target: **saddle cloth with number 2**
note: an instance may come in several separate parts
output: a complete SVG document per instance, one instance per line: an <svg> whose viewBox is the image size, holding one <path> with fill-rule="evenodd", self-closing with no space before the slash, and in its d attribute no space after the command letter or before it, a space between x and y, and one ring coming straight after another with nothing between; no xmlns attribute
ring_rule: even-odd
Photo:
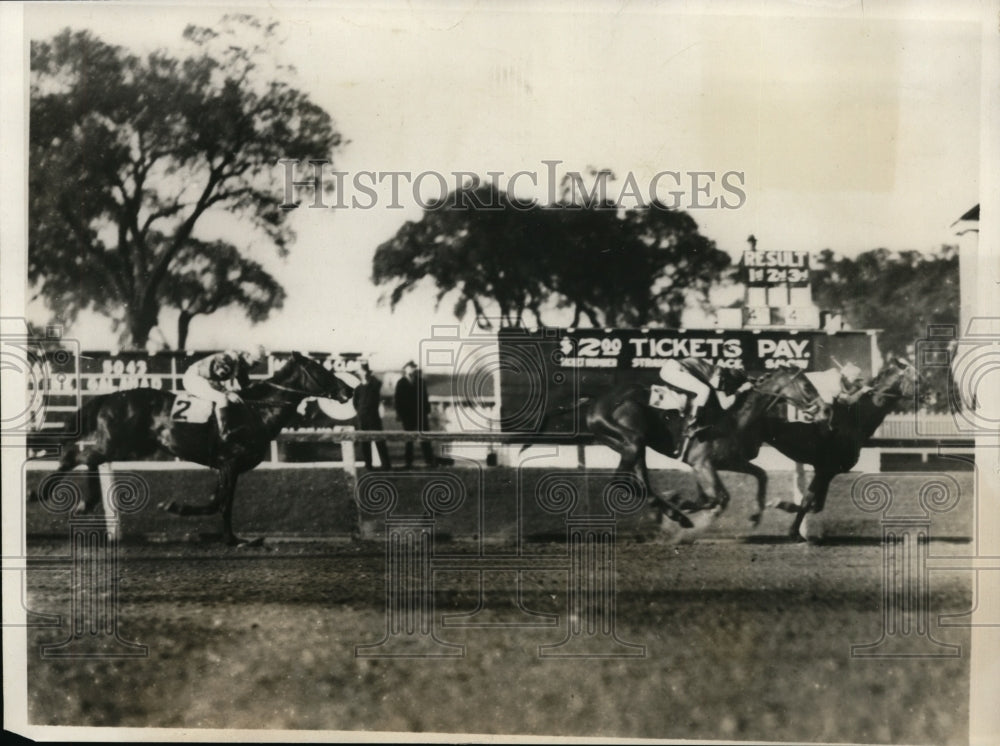
<svg viewBox="0 0 1000 746"><path fill-rule="evenodd" d="M171 409L171 421L200 424L208 422L213 417L214 404L213 402L184 393L177 393Z"/></svg>

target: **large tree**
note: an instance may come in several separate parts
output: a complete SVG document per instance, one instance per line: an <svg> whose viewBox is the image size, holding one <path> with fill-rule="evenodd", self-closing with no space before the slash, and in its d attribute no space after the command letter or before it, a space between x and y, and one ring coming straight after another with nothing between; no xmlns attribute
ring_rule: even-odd
<svg viewBox="0 0 1000 746"><path fill-rule="evenodd" d="M726 274L731 258L698 232L697 223L686 214L657 203L645 209L620 210L608 200L578 204L564 198L551 206L516 198L490 184L469 186L450 193L442 202L429 205L421 219L405 223L393 237L377 248L373 264L373 282L392 286L388 298L393 308L424 279L435 284L438 302L453 295L455 314L461 318L471 307L481 323L498 316L502 325L516 325L530 317L541 326L545 308L569 308L573 313L572 325L613 326L676 325L679 320L678 300L684 293L703 294Z"/></svg>
<svg viewBox="0 0 1000 746"><path fill-rule="evenodd" d="M165 298L171 273L191 266L191 253L203 248L219 249L220 243L197 239L196 228L207 213L223 211L233 214L247 230L246 239L262 240L284 257L293 236L282 208L281 176L275 166L279 158L330 158L342 140L330 116L304 93L279 79L288 71L271 65L274 28L248 16L225 17L218 30L189 26L183 34L192 51L185 57L159 50L142 57L83 32L64 31L50 40L31 43L29 223L29 279L61 320L68 323L85 307L107 315L123 328L128 346L143 347L165 301L183 307L190 298ZM251 316L263 312L248 306ZM179 281L173 287L191 287Z"/></svg>
<svg viewBox="0 0 1000 746"><path fill-rule="evenodd" d="M377 284L396 283L388 297L393 308L423 279L431 278L436 285L438 304L448 295L454 295L454 313L461 319L470 308L484 325L491 316L498 316L504 325L518 324L529 310L538 318L548 291L545 287L541 237L532 228L538 221L537 205L527 210L514 208L507 193L486 185L450 193L442 200L429 204L421 220L406 222L391 239L377 248L373 265L373 281Z"/></svg>
<svg viewBox="0 0 1000 746"><path fill-rule="evenodd" d="M281 285L257 262L244 256L232 245L222 241L204 242L192 239L175 256L161 289L164 304L176 307L178 312L177 348L185 350L192 319L200 315L210 315L225 307L241 307L251 322L256 323L266 319L271 311L282 307L286 294Z"/></svg>

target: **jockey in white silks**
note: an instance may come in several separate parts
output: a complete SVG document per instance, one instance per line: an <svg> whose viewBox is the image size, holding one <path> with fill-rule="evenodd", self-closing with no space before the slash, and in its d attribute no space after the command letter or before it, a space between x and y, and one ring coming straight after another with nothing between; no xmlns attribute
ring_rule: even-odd
<svg viewBox="0 0 1000 746"><path fill-rule="evenodd" d="M723 368L705 359L688 357L680 359L670 359L661 368L659 374L661 379L672 387L688 394L689 408L685 424L684 441L679 453L681 458L685 455L691 438L698 432L698 418L701 411L707 403L713 391L722 409L727 410L733 405L739 393L751 387L750 382L745 382L734 392L730 394L722 390L721 383Z"/></svg>
<svg viewBox="0 0 1000 746"><path fill-rule="evenodd" d="M182 379L185 391L192 395L214 403L220 438L226 439L230 433L228 422L228 405L243 403L239 392L249 385L249 369L266 355L263 348L259 346L252 351L236 351L230 350L210 355L189 366Z"/></svg>
<svg viewBox="0 0 1000 746"><path fill-rule="evenodd" d="M855 402L865 393L872 389L864 384L861 368L854 364L849 362L842 366L837 366L823 371L809 372L805 374L817 391L824 404L830 407L837 401L850 405Z"/></svg>

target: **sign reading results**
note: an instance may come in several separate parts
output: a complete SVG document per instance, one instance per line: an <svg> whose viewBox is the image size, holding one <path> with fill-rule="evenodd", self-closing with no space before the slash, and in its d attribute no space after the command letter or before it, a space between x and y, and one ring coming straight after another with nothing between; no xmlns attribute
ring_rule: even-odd
<svg viewBox="0 0 1000 746"><path fill-rule="evenodd" d="M602 368L618 370L659 369L668 359L696 358L708 360L721 365L757 374L775 369L793 367L809 370L813 355L813 337L789 332L728 332L660 330L574 330L566 331L559 344L558 366L564 368Z"/></svg>
<svg viewBox="0 0 1000 746"><path fill-rule="evenodd" d="M810 285L810 253L803 251L788 251L748 250L743 252L742 265L742 281L750 287L766 287L780 284L801 287Z"/></svg>

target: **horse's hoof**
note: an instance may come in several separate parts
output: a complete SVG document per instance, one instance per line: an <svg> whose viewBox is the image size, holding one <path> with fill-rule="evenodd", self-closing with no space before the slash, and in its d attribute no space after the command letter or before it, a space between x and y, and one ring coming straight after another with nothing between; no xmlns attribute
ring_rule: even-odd
<svg viewBox="0 0 1000 746"><path fill-rule="evenodd" d="M675 512L671 513L667 513L667 516L683 528L690 529L694 527L694 525L690 518L682 512Z"/></svg>
<svg viewBox="0 0 1000 746"><path fill-rule="evenodd" d="M231 546L233 546L238 549L259 547L263 545L264 541L264 537L258 537L254 539L247 540L234 537L234 539L227 543Z"/></svg>
<svg viewBox="0 0 1000 746"><path fill-rule="evenodd" d="M176 502L172 501L161 501L157 506L159 509L169 513L177 513L177 506Z"/></svg>
<svg viewBox="0 0 1000 746"><path fill-rule="evenodd" d="M759 526L762 517L762 513L756 513L750 516L749 520L752 526L755 527Z"/></svg>
<svg viewBox="0 0 1000 746"><path fill-rule="evenodd" d="M801 507L792 502L786 501L777 501L777 502L769 504L769 507L773 507L786 512L793 513L797 513Z"/></svg>

